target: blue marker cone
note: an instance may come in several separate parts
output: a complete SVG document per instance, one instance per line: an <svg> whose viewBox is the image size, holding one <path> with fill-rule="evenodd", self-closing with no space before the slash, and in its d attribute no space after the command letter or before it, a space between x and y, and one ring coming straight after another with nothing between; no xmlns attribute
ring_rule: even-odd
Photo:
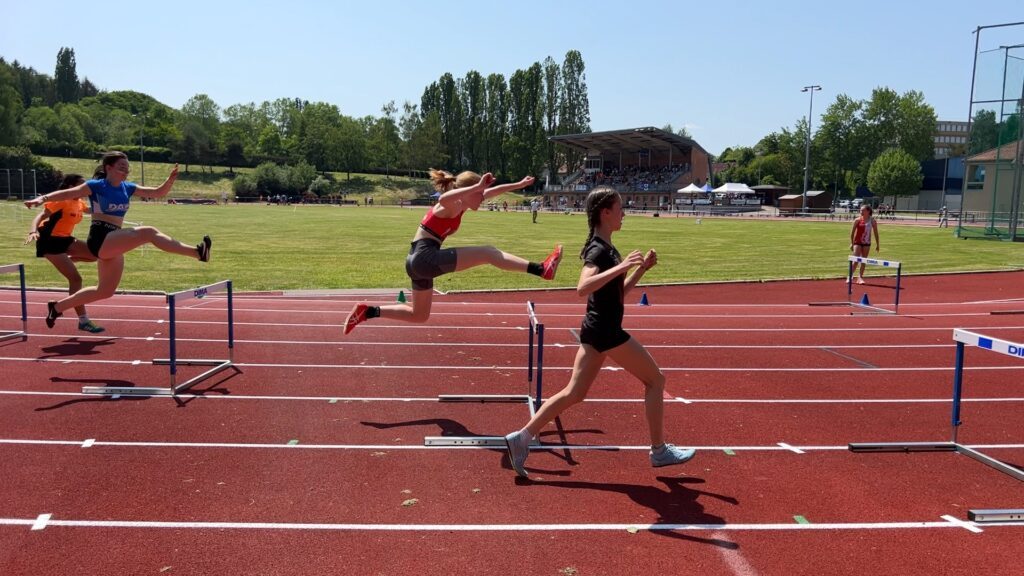
<svg viewBox="0 0 1024 576"><path fill-rule="evenodd" d="M870 306L870 302L867 293L865 293L862 297L860 304L866 306Z"/></svg>
<svg viewBox="0 0 1024 576"><path fill-rule="evenodd" d="M639 305L644 306L649 306L650 304L646 292L643 292L642 295Z"/></svg>
<svg viewBox="0 0 1024 576"><path fill-rule="evenodd" d="M399 294L397 298L397 302L401 303L405 303L407 302L406 297L403 290L400 290Z"/></svg>

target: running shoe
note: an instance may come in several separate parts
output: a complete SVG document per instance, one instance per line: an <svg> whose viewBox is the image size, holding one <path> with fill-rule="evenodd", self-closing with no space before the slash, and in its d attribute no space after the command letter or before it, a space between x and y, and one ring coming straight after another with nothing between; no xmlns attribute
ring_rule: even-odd
<svg viewBox="0 0 1024 576"><path fill-rule="evenodd" d="M363 322L367 319L366 314L368 307L366 304L357 304L352 310L346 320L344 331L345 335L349 334L357 325Z"/></svg>
<svg viewBox="0 0 1024 576"><path fill-rule="evenodd" d="M211 249L212 241L209 236L204 236L202 243L197 245L197 249L199 256L199 260L202 262L209 262Z"/></svg>
<svg viewBox="0 0 1024 576"><path fill-rule="evenodd" d="M48 328L53 329L56 319L62 316L62 313L56 310L56 301L48 301L47 304L48 312L46 317L45 322Z"/></svg>
<svg viewBox="0 0 1024 576"><path fill-rule="evenodd" d="M694 457L695 453L695 449L685 449L666 443L659 448L650 450L650 460L653 467L660 467L684 463Z"/></svg>
<svg viewBox="0 0 1024 576"><path fill-rule="evenodd" d="M557 245L554 250L545 260L542 264L543 273L541 277L545 280L554 280L558 266L562 257L562 245Z"/></svg>
<svg viewBox="0 0 1024 576"><path fill-rule="evenodd" d="M91 333L102 333L106 329L96 324L92 320L88 320L84 322L80 321L78 325L79 330Z"/></svg>
<svg viewBox="0 0 1024 576"><path fill-rule="evenodd" d="M524 466L529 453L530 439L527 434L522 431L518 431L509 434L505 436L505 440L508 450L510 462L517 475L524 478L529 478Z"/></svg>

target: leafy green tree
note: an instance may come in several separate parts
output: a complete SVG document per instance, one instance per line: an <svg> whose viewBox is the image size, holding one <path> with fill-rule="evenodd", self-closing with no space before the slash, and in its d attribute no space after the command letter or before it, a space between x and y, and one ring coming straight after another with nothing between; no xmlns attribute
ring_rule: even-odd
<svg viewBox="0 0 1024 576"><path fill-rule="evenodd" d="M549 174L554 178L558 173L561 161L556 152L557 148L549 138L558 134L558 114L560 110L560 100L562 93L561 67L549 55L544 61L542 66L543 78L542 90L543 122L545 133L545 164L548 168Z"/></svg>
<svg viewBox="0 0 1024 576"><path fill-rule="evenodd" d="M18 143L17 121L22 113L23 106L18 89L17 79L13 69L0 59L0 146L8 146Z"/></svg>
<svg viewBox="0 0 1024 576"><path fill-rule="evenodd" d="M197 94L188 100L183 106L181 111L180 126L183 133L187 133L195 143L195 151L197 155L195 162L200 162L207 165L212 170L212 165L218 155L218 151L220 124L220 108L210 97L204 94Z"/></svg>
<svg viewBox="0 0 1024 576"><path fill-rule="evenodd" d="M410 166L423 170L430 168L439 168L445 166L448 160L444 151L440 118L438 112L434 111L427 115L415 128L408 142L408 150Z"/></svg>
<svg viewBox="0 0 1024 576"><path fill-rule="evenodd" d="M908 196L919 192L923 179L919 161L907 152L899 148L890 148L882 153L871 164L868 174L868 185L872 192L877 195Z"/></svg>
<svg viewBox="0 0 1024 576"><path fill-rule="evenodd" d="M58 52L54 79L57 102L72 103L77 102L80 97L80 85L77 74L75 54L73 48L62 48Z"/></svg>
<svg viewBox="0 0 1024 576"><path fill-rule="evenodd" d="M485 136L484 154L482 160L483 164L498 177L504 178L507 174L507 163L504 148L504 142L508 135L509 103L508 86L504 76L500 74L492 74L487 77L486 85L487 95L487 109L486 116L487 120Z"/></svg>
<svg viewBox="0 0 1024 576"><path fill-rule="evenodd" d="M361 123L353 118L342 116L336 132L331 141L335 147L332 153L337 162L337 165L347 173L347 179L351 179L351 173L364 167L366 160L366 133Z"/></svg>
<svg viewBox="0 0 1024 576"><path fill-rule="evenodd" d="M584 62L581 52L575 50L571 50L566 53L561 69L562 84L559 104L560 108L558 116L559 120L558 134L576 134L590 132L590 114ZM564 163L570 171L582 166L583 153L573 150L566 150Z"/></svg>
<svg viewBox="0 0 1024 576"><path fill-rule="evenodd" d="M479 170L490 169L483 164L486 128L486 93L485 80L479 72L471 69L460 83L460 99L463 104L464 117L462 123L466 166Z"/></svg>

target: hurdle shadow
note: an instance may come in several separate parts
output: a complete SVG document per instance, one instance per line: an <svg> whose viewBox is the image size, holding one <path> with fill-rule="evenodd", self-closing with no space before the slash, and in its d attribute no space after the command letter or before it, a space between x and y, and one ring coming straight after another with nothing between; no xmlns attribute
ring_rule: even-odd
<svg viewBox="0 0 1024 576"><path fill-rule="evenodd" d="M107 402L123 400L148 400L150 397L142 396L123 396L117 399L110 397L97 396L93 397L78 398L62 401L52 405L35 408L34 411L39 412L48 411L83 403ZM67 378L55 376L48 379L54 383L77 383L83 385L109 386L122 387L136 387L135 383L129 380L98 378Z"/></svg>
<svg viewBox="0 0 1024 576"><path fill-rule="evenodd" d="M215 374L217 380L211 379L209 385L204 388L198 388L198 383L180 394L172 397L176 403L178 407L183 408L192 402L200 399L209 394L216 394L222 396L227 396L231 394L230 388L222 387L224 383L238 375L243 374L243 371L237 366L233 364L229 367L231 374Z"/></svg>
<svg viewBox="0 0 1024 576"><path fill-rule="evenodd" d="M100 347L111 345L115 343L117 338L113 337L96 340L82 340L77 337L73 337L53 346L42 347L41 350L44 354L37 357L40 360L70 356L81 356L96 355L101 353Z"/></svg>
<svg viewBox="0 0 1024 576"><path fill-rule="evenodd" d="M658 476L657 480L665 485L666 490L656 486L632 484L591 482L560 480L534 480L517 477L516 484L523 487L540 486L578 490L594 490L624 495L636 503L652 510L657 514L656 524L726 524L724 519L706 512L703 505L697 500L702 496L713 498L736 506L740 502L733 497L688 487L687 485L706 483L703 479L690 477L686 478ZM732 550L738 549L739 545L732 541L715 538L705 538L670 530L653 530L652 533L662 536L704 544Z"/></svg>

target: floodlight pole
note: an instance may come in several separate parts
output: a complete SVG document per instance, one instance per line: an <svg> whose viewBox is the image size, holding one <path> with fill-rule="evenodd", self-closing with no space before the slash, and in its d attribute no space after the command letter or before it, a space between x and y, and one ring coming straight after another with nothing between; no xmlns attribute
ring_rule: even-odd
<svg viewBox="0 0 1024 576"><path fill-rule="evenodd" d="M809 113L807 119L807 131L805 147L805 159L804 176L802 200L802 208L801 212L805 214L807 207L807 197L810 168L810 155L811 127L813 107L813 92L822 90L820 85L812 85L803 87L801 92L810 92L810 102Z"/></svg>

